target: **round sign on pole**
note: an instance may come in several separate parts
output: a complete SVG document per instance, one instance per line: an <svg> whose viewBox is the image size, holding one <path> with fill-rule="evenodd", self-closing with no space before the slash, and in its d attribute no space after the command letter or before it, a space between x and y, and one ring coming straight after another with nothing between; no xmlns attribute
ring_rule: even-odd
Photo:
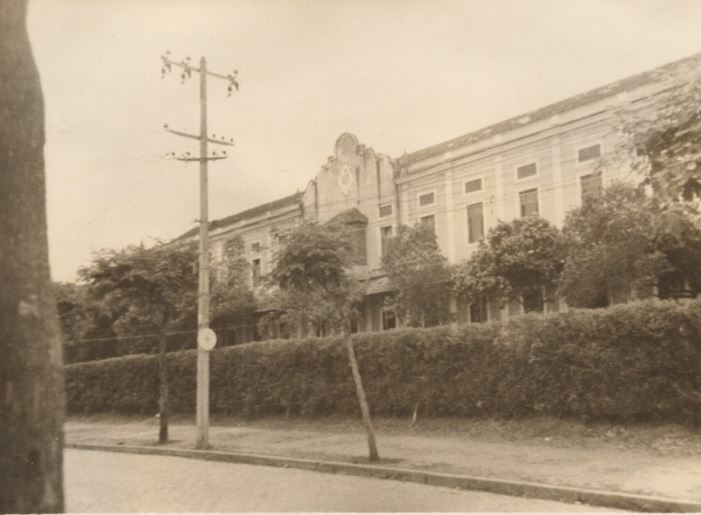
<svg viewBox="0 0 701 515"><path fill-rule="evenodd" d="M203 328L198 331L197 340L198 345L200 349L207 351L211 351L215 347L217 340L216 333L212 329L208 328Z"/></svg>

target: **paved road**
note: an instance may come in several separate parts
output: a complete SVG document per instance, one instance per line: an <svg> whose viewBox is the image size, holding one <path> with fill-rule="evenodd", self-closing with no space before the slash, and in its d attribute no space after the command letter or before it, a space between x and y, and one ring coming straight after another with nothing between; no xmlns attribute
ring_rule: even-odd
<svg viewBox="0 0 701 515"><path fill-rule="evenodd" d="M589 507L476 492L469 492L389 480L372 479L279 468L211 462L173 457L149 456L68 449L65 453L65 480L67 512L158 512L333 511L593 511Z"/></svg>

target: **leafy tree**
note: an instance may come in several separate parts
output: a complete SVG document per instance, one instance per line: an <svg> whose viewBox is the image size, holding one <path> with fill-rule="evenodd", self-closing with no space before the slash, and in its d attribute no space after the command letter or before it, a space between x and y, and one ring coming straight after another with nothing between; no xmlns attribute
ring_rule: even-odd
<svg viewBox="0 0 701 515"><path fill-rule="evenodd" d="M618 166L630 166L644 178L644 183L651 186L655 196L662 205L684 201L695 203L696 209L701 195L701 75L700 59L696 58L681 64L677 63L658 72L656 78L660 84L658 92L621 106L616 113L615 130L619 140Z"/></svg>
<svg viewBox="0 0 701 515"><path fill-rule="evenodd" d="M446 297L446 292L451 280L451 274L447 260L440 252L434 231L423 223L413 227L399 226L396 236L389 239L382 260L382 265L395 291L392 298L392 305L395 311L409 326L431 326L448 322L450 318L449 306Z"/></svg>
<svg viewBox="0 0 701 515"><path fill-rule="evenodd" d="M489 231L485 240L473 254L468 261L454 268L454 291L458 297L470 302L485 298L489 298L503 303L509 300L515 300L524 304L527 310L533 307L523 301L543 290L552 290L557 284L564 262L564 247L560 232L547 221L535 215L517 219L509 223L501 222Z"/></svg>
<svg viewBox="0 0 701 515"><path fill-rule="evenodd" d="M696 297L701 291L701 228L690 216L688 210L681 206L673 206L663 210L655 217L657 242L656 246L665 256L672 266L672 272L682 276L689 286L691 296Z"/></svg>
<svg viewBox="0 0 701 515"><path fill-rule="evenodd" d="M316 333L322 335L330 330L342 328L346 321L357 316L355 305L360 295L360 285L347 272L352 266L352 245L347 231L336 225L322 225L314 223L306 223L284 237L281 249L276 257L270 280L277 290L273 296L272 304L276 311L273 317L290 326L302 328L311 325ZM271 321L268 317L264 322Z"/></svg>
<svg viewBox="0 0 701 515"><path fill-rule="evenodd" d="M197 262L197 248L193 245L176 246L160 244L154 248L131 247L121 250L106 250L96 255L91 264L80 271L80 276L85 285L73 288L73 294L84 289L83 299L85 318L82 325L84 337L92 337L97 331L102 336L116 336L125 337L158 334L160 408L160 421L159 440L163 442L168 440L168 382L165 361L168 333L178 329L196 326L198 279L194 269ZM248 265L243 254L243 242L240 236L227 241L222 261L212 268L210 303L213 323L227 324L248 320L255 310L255 300L247 282ZM66 287L62 286L64 293L68 294ZM66 325L70 321L66 312Z"/></svg>
<svg viewBox="0 0 701 515"><path fill-rule="evenodd" d="M351 320L356 314L354 306L360 291L357 283L349 273L352 263L352 246L348 232L338 225L330 224L304 223L287 235L277 256L271 275L271 281L279 290L275 296L276 308L288 321L299 324L311 323L318 329L331 326L341 327L359 402L361 413L368 437L369 457L371 461L378 461L379 457L362 381L350 333Z"/></svg>
<svg viewBox="0 0 701 515"><path fill-rule="evenodd" d="M600 198L588 198L581 207L573 210L566 217L563 233L567 243L567 257L560 283L560 292L570 306L591 308L607 306L617 299L624 300L634 294L641 298L653 295L661 274L678 273L688 279L694 289L698 291L701 266L701 232L681 209L664 209L641 189L625 184L614 184L605 190Z"/></svg>
<svg viewBox="0 0 701 515"><path fill-rule="evenodd" d="M44 162L44 106L40 82L26 28L27 0L14 0L0 3L0 199L0 324L0 513L58 513L64 510L62 463L63 445L64 392L60 332L50 280L46 223Z"/></svg>
<svg viewBox="0 0 701 515"><path fill-rule="evenodd" d="M162 245L155 248L131 247L121 250L105 250L98 255L89 266L80 270L80 276L87 285L90 301L100 305L101 309L113 315L115 333L122 335L157 332L159 336L160 427L159 432L159 441L164 442L168 440L168 403L167 370L165 364L168 331L193 314L196 307L197 279L193 271L193 264L196 260L196 250L193 246L171 247Z"/></svg>
<svg viewBox="0 0 701 515"><path fill-rule="evenodd" d="M210 301L212 325L215 326L246 323L250 321L256 308L256 301L253 293L249 285L248 275L250 266L245 256L245 246L243 238L239 236L234 236L225 242L222 260L214 266L211 278L211 297Z"/></svg>

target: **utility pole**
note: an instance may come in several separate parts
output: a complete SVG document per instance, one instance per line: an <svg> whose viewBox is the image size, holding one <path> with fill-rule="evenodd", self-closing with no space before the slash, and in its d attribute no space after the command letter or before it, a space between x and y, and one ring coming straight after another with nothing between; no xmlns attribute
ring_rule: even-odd
<svg viewBox="0 0 701 515"><path fill-rule="evenodd" d="M191 77L193 71L200 74L200 135L170 129L165 125L166 131L179 136L199 140L200 144L199 157L189 157L189 152L175 159L190 162L199 161L200 205L198 300L198 328L196 422L197 429L196 448L206 450L209 446L209 352L217 340L209 328L209 301L210 297L209 284L208 206L208 162L227 158L225 150L222 156L208 155L208 143L233 147L233 140L217 139L208 135L207 120L207 75L228 81L228 92L230 96L234 88L238 91L237 72L228 75L224 75L208 71L205 56L201 57L199 67L191 66L189 57L179 63L170 59L170 51L161 57L163 66L162 71L163 76L175 66L181 69L181 78L182 82ZM210 345L202 343L210 338Z"/></svg>

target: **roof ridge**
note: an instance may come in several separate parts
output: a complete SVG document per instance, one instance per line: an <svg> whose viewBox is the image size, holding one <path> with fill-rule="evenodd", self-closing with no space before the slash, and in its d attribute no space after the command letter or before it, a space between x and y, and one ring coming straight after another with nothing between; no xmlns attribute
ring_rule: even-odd
<svg viewBox="0 0 701 515"><path fill-rule="evenodd" d="M691 55L592 89L554 102L469 132L434 145L429 146L410 153L406 153L396 159L397 164L401 167L442 153L456 146L461 146L474 143L504 132L520 127L532 122L544 119L559 113L573 109L622 92L654 82L657 74L668 70L672 70L684 63L701 59L701 52Z"/></svg>
<svg viewBox="0 0 701 515"><path fill-rule="evenodd" d="M256 216L268 210L299 202L302 199L303 193L298 191L293 194L270 201L244 210L225 217L209 221L209 231L229 225L237 221ZM176 238L176 240L183 239L195 235L199 230L198 226L189 230Z"/></svg>

